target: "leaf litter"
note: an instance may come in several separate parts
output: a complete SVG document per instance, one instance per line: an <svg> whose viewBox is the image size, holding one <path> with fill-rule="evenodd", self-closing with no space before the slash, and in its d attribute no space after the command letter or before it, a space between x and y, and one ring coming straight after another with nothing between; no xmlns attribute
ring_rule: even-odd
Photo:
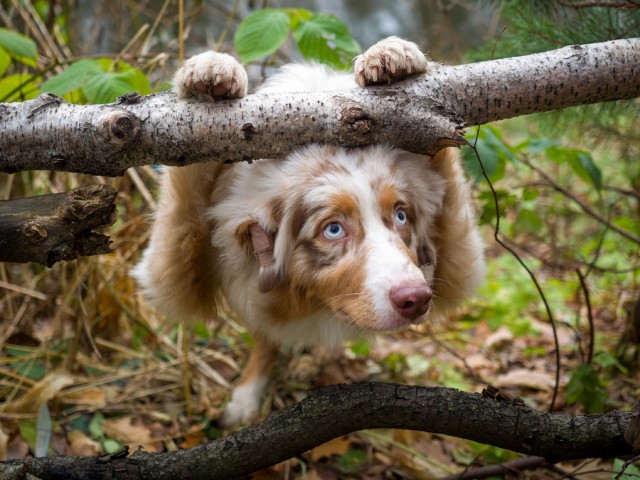
<svg viewBox="0 0 640 480"><path fill-rule="evenodd" d="M33 265L0 265L0 447L0 459L27 458L35 454L39 405L49 406L51 436L46 447L50 453L69 455L96 455L117 451L123 444L142 445L145 451L158 452L192 447L224 435L215 422L246 359L248 336L231 315L226 315L203 326L177 326L140 300L128 271L137 260L147 236L148 195L139 195L137 184L154 185L157 175L151 168L139 168L134 175L108 181L120 192L119 220L111 231L115 253L56 265L49 270ZM372 344L358 343L330 352L304 351L282 355L263 404L263 415L301 400L314 388L337 383L381 381L430 386L444 385L479 392L490 383L512 396L521 397L533 408L546 409L555 379L550 353L554 348L549 326L534 309L523 312L532 326L524 333L514 333L506 326L495 329L485 318L487 300L470 303L444 326L383 335ZM361 479L434 478L447 476L471 467L507 459L515 455L454 438L422 432L375 430L355 433L329 441L300 456L257 473L253 478ZM559 325L563 368L562 384L581 359L574 346L576 330L566 322ZM62 189L72 188L87 180L75 175L35 173L25 184ZM631 403L640 385L626 383L612 401L617 408ZM603 330L614 333L613 322L620 324L620 316L601 307L608 321ZM560 402L564 412L581 413L581 407ZM611 345L617 340L611 333L600 340ZM579 465L573 462L564 468L569 471ZM621 380L611 376L610 382L620 384Z"/></svg>

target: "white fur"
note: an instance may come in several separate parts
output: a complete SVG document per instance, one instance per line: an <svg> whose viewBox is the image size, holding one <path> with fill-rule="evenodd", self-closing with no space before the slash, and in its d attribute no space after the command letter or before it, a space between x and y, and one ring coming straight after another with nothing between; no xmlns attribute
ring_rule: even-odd
<svg viewBox="0 0 640 480"><path fill-rule="evenodd" d="M225 427L230 427L247 422L256 417L260 409L260 399L263 391L269 380L268 376L261 375L248 382L240 385L234 388L230 401L226 405L225 410L220 420L220 424Z"/></svg>

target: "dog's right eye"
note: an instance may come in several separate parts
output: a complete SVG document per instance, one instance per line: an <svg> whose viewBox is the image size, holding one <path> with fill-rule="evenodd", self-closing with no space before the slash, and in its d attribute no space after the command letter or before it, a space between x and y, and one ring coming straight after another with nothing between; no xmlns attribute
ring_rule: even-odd
<svg viewBox="0 0 640 480"><path fill-rule="evenodd" d="M323 233L326 239L331 240L338 240L346 237L346 232L344 228L341 224L336 222L332 222L327 225L324 230Z"/></svg>

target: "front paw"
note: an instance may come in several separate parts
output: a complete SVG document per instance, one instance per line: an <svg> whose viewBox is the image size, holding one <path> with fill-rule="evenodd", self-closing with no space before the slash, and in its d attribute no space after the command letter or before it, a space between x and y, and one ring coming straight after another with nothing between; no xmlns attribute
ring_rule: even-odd
<svg viewBox="0 0 640 480"><path fill-rule="evenodd" d="M389 37L375 44L364 53L356 58L354 64L355 81L362 87L376 83L390 83L411 75L428 72L428 62L416 44L396 37Z"/></svg>
<svg viewBox="0 0 640 480"><path fill-rule="evenodd" d="M222 98L238 98L246 95L248 87L247 75L243 67L231 55L209 51L190 58L176 73L174 79L174 90L180 99L193 97L213 99Z"/></svg>
<svg viewBox="0 0 640 480"><path fill-rule="evenodd" d="M263 375L259 375L236 386L233 390L231 398L227 404L221 417L218 421L219 425L225 428L229 428L248 423L257 417L260 411L261 397L263 391L268 381L268 376Z"/></svg>

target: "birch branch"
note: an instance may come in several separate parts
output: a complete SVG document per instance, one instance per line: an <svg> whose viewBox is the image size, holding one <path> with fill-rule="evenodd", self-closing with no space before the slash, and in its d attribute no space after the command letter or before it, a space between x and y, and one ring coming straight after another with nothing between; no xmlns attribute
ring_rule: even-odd
<svg viewBox="0 0 640 480"><path fill-rule="evenodd" d="M172 94L164 93L147 96L127 95L110 105L77 106L49 94L22 103L0 104L0 172L44 169L114 176L121 175L127 168L148 164L182 165L211 160L230 162L263 158L278 158L305 144L317 142L353 147L376 143L385 143L414 152L431 154L446 146L463 144L462 128L526 114L606 101L640 97L640 38L583 45L575 45L544 53L452 67L439 67L431 74L406 80L390 86L327 92L250 95L238 100L206 103L178 102Z"/></svg>

